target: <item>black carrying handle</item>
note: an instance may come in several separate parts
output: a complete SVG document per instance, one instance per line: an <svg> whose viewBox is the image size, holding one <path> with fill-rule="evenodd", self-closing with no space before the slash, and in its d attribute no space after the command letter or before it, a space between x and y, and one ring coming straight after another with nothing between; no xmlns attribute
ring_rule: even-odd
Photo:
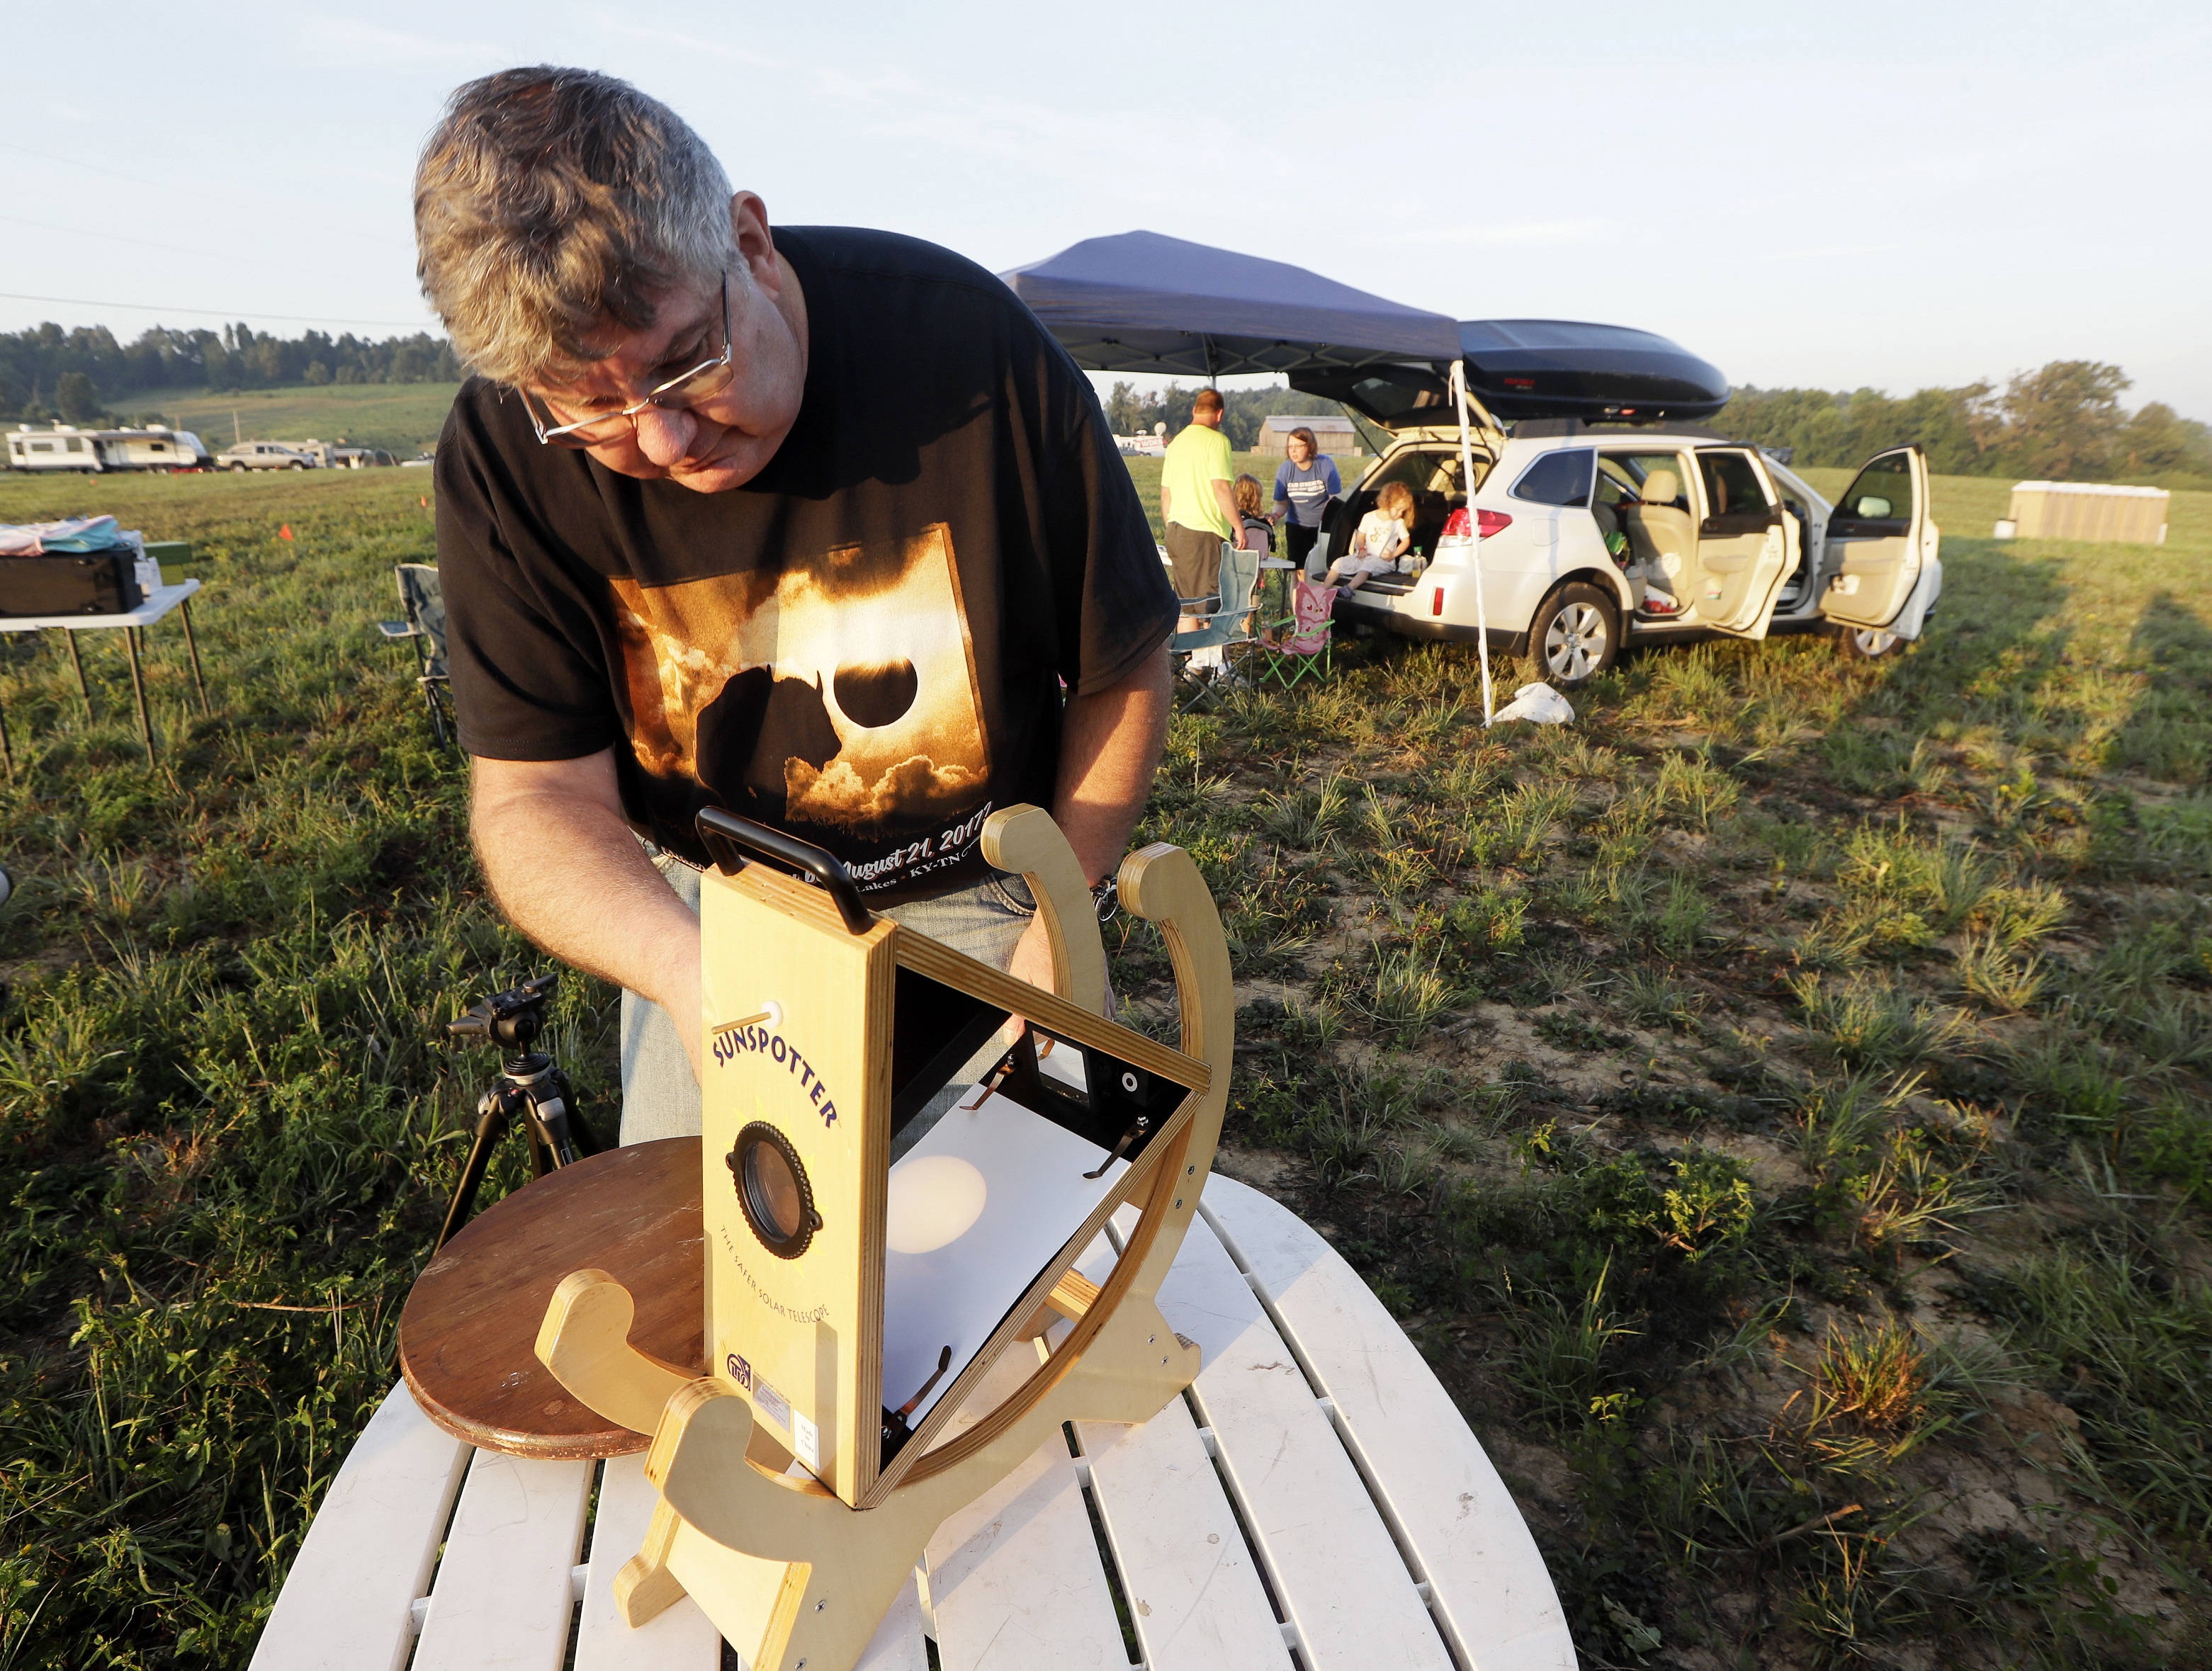
<svg viewBox="0 0 2212 1671"><path fill-rule="evenodd" d="M734 875L747 861L745 854L813 880L830 895L848 931L856 935L868 932L874 921L848 872L839 860L824 850L775 829L711 805L698 811L695 823L704 845L720 869Z"/></svg>

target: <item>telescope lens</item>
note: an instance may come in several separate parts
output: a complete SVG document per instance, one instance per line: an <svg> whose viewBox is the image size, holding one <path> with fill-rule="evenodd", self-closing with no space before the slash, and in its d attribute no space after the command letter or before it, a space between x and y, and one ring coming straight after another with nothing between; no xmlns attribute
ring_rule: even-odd
<svg viewBox="0 0 2212 1671"><path fill-rule="evenodd" d="M727 1161L732 1171L742 1210L755 1234L770 1252L785 1259L799 1257L820 1226L803 1164L786 1137L768 1123L757 1121L744 1127Z"/></svg>

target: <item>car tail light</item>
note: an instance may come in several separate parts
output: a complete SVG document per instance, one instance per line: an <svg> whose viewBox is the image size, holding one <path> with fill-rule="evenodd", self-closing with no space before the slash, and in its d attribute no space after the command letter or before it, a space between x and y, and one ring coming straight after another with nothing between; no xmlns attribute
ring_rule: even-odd
<svg viewBox="0 0 2212 1671"><path fill-rule="evenodd" d="M1511 525L1512 517L1509 514L1488 509L1479 508L1477 512L1477 523L1480 539L1491 538Z"/></svg>
<svg viewBox="0 0 2212 1671"><path fill-rule="evenodd" d="M1433 588L1431 617L1440 617L1443 611L1444 588L1441 586Z"/></svg>

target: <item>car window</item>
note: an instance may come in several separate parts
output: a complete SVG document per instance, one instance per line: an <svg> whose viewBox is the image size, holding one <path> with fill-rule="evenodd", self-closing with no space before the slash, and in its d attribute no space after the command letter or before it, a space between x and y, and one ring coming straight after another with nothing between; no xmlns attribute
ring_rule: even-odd
<svg viewBox="0 0 2212 1671"><path fill-rule="evenodd" d="M1383 486L1393 482L1401 483L1417 495L1435 492L1452 494L1459 491L1459 461L1455 453L1440 453L1416 448L1407 450L1386 462L1373 477L1362 484L1366 491L1377 494Z"/></svg>
<svg viewBox="0 0 2212 1671"><path fill-rule="evenodd" d="M1679 509L1688 510L1687 480L1680 455L1671 453L1606 454L1603 459L1608 477L1629 490L1619 497L1637 499L1647 503L1670 503ZM1645 486L1654 474L1662 471L1674 478L1675 492L1669 500L1651 500L1645 495ZM1616 498L1607 498L1606 503L1620 502Z"/></svg>
<svg viewBox="0 0 2212 1671"><path fill-rule="evenodd" d="M1914 514L1913 491L1909 453L1902 450L1879 456L1861 471L1836 507L1835 517L1855 523L1895 524L1894 527L1878 530L1884 532L1902 532Z"/></svg>
<svg viewBox="0 0 2212 1671"><path fill-rule="evenodd" d="M1588 505L1591 493L1595 454L1590 449L1566 449L1547 453L1530 465L1510 489L1510 496L1534 503L1577 507Z"/></svg>
<svg viewBox="0 0 2212 1671"><path fill-rule="evenodd" d="M1763 485L1748 457L1741 453L1706 450L1698 454L1708 502L1708 513L1716 517L1769 509L1769 502Z"/></svg>

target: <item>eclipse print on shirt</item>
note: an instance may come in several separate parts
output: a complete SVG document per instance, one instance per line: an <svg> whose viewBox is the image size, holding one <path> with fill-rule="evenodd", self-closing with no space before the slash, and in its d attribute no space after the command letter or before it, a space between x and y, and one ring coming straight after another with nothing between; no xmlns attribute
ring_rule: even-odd
<svg viewBox="0 0 2212 1671"><path fill-rule="evenodd" d="M612 579L637 762L655 777L691 777L735 811L754 808L785 825L816 824L872 841L939 822L979 803L988 790L989 763L972 652L947 527L939 523L902 542L833 548L811 565L644 587L630 578Z"/></svg>

